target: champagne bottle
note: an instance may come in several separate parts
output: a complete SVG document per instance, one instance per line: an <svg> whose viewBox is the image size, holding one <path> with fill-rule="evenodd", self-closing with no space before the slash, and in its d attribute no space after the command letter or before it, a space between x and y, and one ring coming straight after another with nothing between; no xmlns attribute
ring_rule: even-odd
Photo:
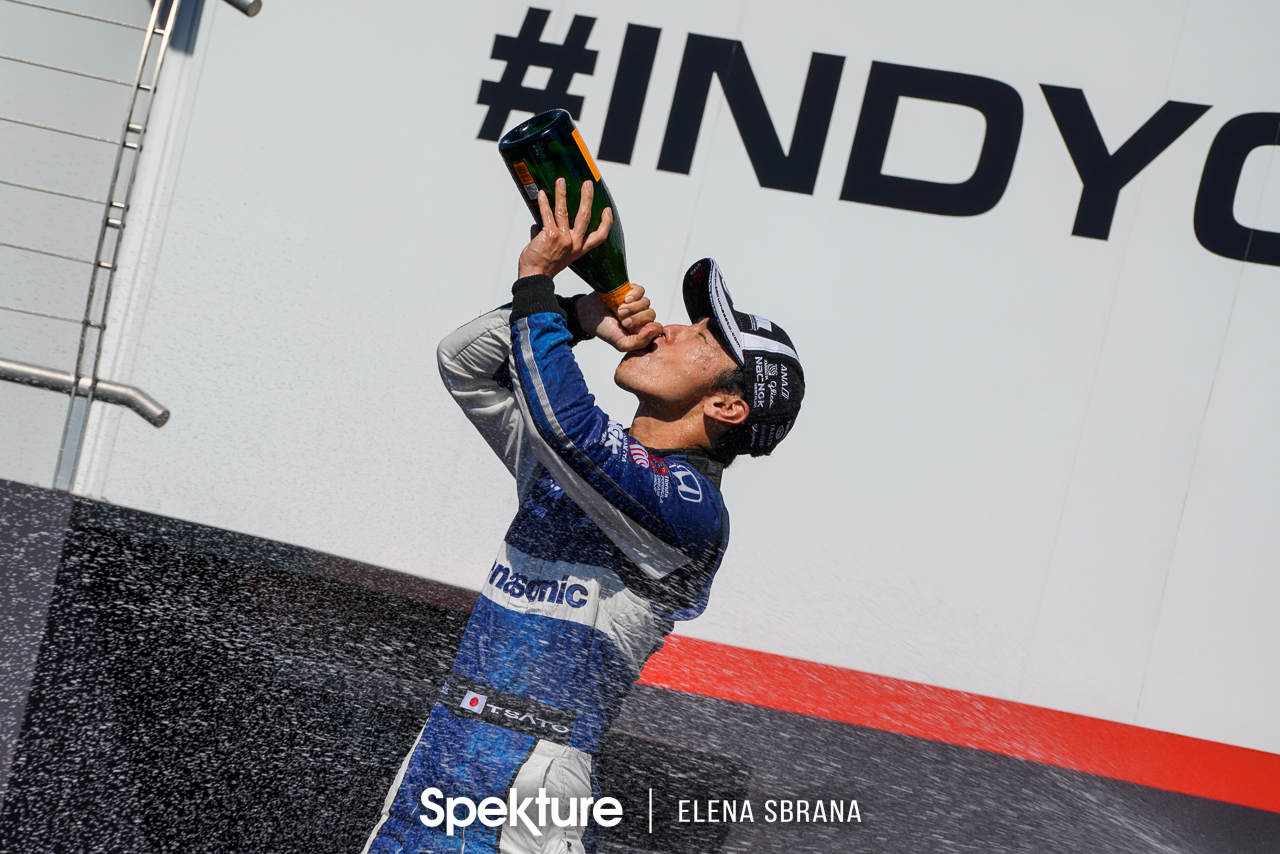
<svg viewBox="0 0 1280 854"><path fill-rule="evenodd" d="M583 181L591 180L595 184L589 231L593 231L599 226L603 209L612 206L613 222L606 242L588 252L569 267L601 296L615 313L630 289L626 265L624 235L617 209L595 163L569 113L561 108L540 114L516 126L498 141L499 150L536 223L542 223L538 202L538 190L543 190L554 208L556 178L564 178L566 183L567 207L571 224L577 214Z"/></svg>

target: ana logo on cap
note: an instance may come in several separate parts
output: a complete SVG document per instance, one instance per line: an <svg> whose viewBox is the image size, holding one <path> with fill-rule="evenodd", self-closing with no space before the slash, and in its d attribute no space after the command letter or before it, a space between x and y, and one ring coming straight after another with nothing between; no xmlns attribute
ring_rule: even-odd
<svg viewBox="0 0 1280 854"><path fill-rule="evenodd" d="M703 258L686 271L683 287L685 305L692 323L708 317L719 331L735 361L745 369L748 389L746 399L750 408L745 424L752 427L745 449L754 456L767 455L789 432L798 414L804 392L804 376L798 355L790 338L780 326L763 317L736 311L719 267L713 259Z"/></svg>

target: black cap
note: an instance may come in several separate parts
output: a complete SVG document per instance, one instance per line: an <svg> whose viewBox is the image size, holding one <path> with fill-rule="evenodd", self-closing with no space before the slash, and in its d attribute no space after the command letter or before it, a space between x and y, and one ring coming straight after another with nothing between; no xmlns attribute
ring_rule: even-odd
<svg viewBox="0 0 1280 854"><path fill-rule="evenodd" d="M721 335L730 354L746 372L749 414L743 425L748 428L741 443L741 450L755 456L767 455L792 430L804 393L804 378L799 358L789 337L781 327L760 316L736 311L720 270L714 259L704 258L693 265L685 274L683 288L685 305L692 323L708 318Z"/></svg>

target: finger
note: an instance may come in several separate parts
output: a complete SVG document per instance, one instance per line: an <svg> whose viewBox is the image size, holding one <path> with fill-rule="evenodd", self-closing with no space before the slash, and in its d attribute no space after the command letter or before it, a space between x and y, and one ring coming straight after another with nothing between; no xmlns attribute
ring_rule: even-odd
<svg viewBox="0 0 1280 854"><path fill-rule="evenodd" d="M640 330L648 324L656 321L656 312L650 308L638 311L634 309L626 316L619 321L626 328L634 330Z"/></svg>
<svg viewBox="0 0 1280 854"><path fill-rule="evenodd" d="M555 223L551 208L545 191L539 189L538 200L540 213L543 227L553 227Z"/></svg>
<svg viewBox="0 0 1280 854"><path fill-rule="evenodd" d="M650 300L646 297L634 298L633 292L625 298L620 310L625 309L632 314L638 313L650 308Z"/></svg>
<svg viewBox="0 0 1280 854"><path fill-rule="evenodd" d="M638 349L646 347L663 333L662 325L656 322L651 322L646 326L632 336L634 343L632 349Z"/></svg>
<svg viewBox="0 0 1280 854"><path fill-rule="evenodd" d="M575 242L582 242L586 236L590 221L592 205L594 194L594 186L590 180L583 182L581 190L580 202L573 228Z"/></svg>
<svg viewBox="0 0 1280 854"><path fill-rule="evenodd" d="M622 302L618 308L616 314L619 319L642 312L650 308L650 300L644 296L644 288L636 283L629 283L629 289Z"/></svg>
<svg viewBox="0 0 1280 854"><path fill-rule="evenodd" d="M648 310L652 312L651 305L647 299L643 299L638 302L625 302L619 306L616 312L616 316L620 319L630 316L634 316L642 313Z"/></svg>
<svg viewBox="0 0 1280 854"><path fill-rule="evenodd" d="M646 308L634 312L631 316L635 327L639 328L656 321L656 311L646 306Z"/></svg>
<svg viewBox="0 0 1280 854"><path fill-rule="evenodd" d="M593 249L606 241L613 222L613 217L611 208L605 208L602 213L601 222L597 229L588 236L584 244L584 252Z"/></svg>
<svg viewBox="0 0 1280 854"><path fill-rule="evenodd" d="M555 222L558 227L565 231L569 231L569 222L567 210L567 192L565 180L559 177L556 182L555 193Z"/></svg>

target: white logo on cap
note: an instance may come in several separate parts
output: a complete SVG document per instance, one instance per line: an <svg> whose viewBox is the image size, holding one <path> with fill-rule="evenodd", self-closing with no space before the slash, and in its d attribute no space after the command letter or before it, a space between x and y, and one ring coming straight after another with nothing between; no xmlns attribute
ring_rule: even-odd
<svg viewBox="0 0 1280 854"><path fill-rule="evenodd" d="M799 357L794 349L779 341L775 341L766 337L750 334L743 334L744 345L748 350L768 352L790 357L799 363Z"/></svg>

